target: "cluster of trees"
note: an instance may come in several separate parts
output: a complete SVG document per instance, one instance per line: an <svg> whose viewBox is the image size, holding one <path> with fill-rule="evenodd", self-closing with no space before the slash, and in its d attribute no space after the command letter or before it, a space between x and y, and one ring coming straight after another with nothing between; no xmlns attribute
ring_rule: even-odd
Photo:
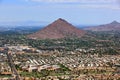
<svg viewBox="0 0 120 80"><path fill-rule="evenodd" d="M0 46L2 46L6 44L15 45L20 44L27 45L38 48L39 49L43 49L41 48L51 50L62 48L60 49L66 48L63 50L65 50L69 51L74 50L78 48L97 48L95 47L100 48L108 48L103 50L106 50L104 51L99 51L100 54L101 52L109 54L120 53L119 51L117 51L120 46L120 32L89 32L89 33L84 36L85 37L79 38L68 38L53 40L48 39L44 40L35 40L27 39L25 34L0 34Z"/></svg>

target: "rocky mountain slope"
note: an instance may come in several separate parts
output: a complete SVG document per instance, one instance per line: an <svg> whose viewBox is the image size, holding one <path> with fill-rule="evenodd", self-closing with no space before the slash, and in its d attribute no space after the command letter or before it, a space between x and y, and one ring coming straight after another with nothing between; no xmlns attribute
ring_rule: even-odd
<svg viewBox="0 0 120 80"><path fill-rule="evenodd" d="M78 37L79 38L85 34L86 32L75 27L74 26L63 19L59 18L59 19L50 24L44 28L39 31L29 35L27 37L31 39L58 39L67 37L71 38L74 37Z"/></svg>

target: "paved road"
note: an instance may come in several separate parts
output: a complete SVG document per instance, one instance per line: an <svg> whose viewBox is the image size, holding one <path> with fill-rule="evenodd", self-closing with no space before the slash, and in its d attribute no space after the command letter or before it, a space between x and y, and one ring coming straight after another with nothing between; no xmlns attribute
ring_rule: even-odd
<svg viewBox="0 0 120 80"><path fill-rule="evenodd" d="M7 56L9 65L10 66L12 71L15 76L15 80L20 80L20 77L17 71L13 62L13 60L11 54L8 53L8 49L6 48L4 51L4 52Z"/></svg>

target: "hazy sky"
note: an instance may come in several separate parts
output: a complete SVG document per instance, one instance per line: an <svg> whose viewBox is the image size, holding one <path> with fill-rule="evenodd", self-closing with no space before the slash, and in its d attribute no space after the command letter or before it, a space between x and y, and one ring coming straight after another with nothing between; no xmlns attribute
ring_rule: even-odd
<svg viewBox="0 0 120 80"><path fill-rule="evenodd" d="M116 21L120 22L120 0L0 0L0 22L11 22L28 21L42 21L51 22L57 19L58 18L62 18L67 20L75 24L102 24L111 22L115 20L118 20Z"/></svg>

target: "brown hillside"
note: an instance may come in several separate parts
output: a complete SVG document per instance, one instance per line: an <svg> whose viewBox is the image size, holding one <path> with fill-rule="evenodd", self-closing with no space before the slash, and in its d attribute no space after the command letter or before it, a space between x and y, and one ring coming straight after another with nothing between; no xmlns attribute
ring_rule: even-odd
<svg viewBox="0 0 120 80"><path fill-rule="evenodd" d="M46 27L39 31L35 33L28 35L28 38L33 39L58 39L60 38L71 37L69 38L74 37L78 37L79 38L85 34L85 31L78 29L71 24L64 20L60 18L59 19L55 21L51 24L50 24Z"/></svg>
<svg viewBox="0 0 120 80"><path fill-rule="evenodd" d="M108 24L96 26L95 27L91 27L85 28L85 30L98 31L120 31L120 23L116 21L112 21L114 22Z"/></svg>

